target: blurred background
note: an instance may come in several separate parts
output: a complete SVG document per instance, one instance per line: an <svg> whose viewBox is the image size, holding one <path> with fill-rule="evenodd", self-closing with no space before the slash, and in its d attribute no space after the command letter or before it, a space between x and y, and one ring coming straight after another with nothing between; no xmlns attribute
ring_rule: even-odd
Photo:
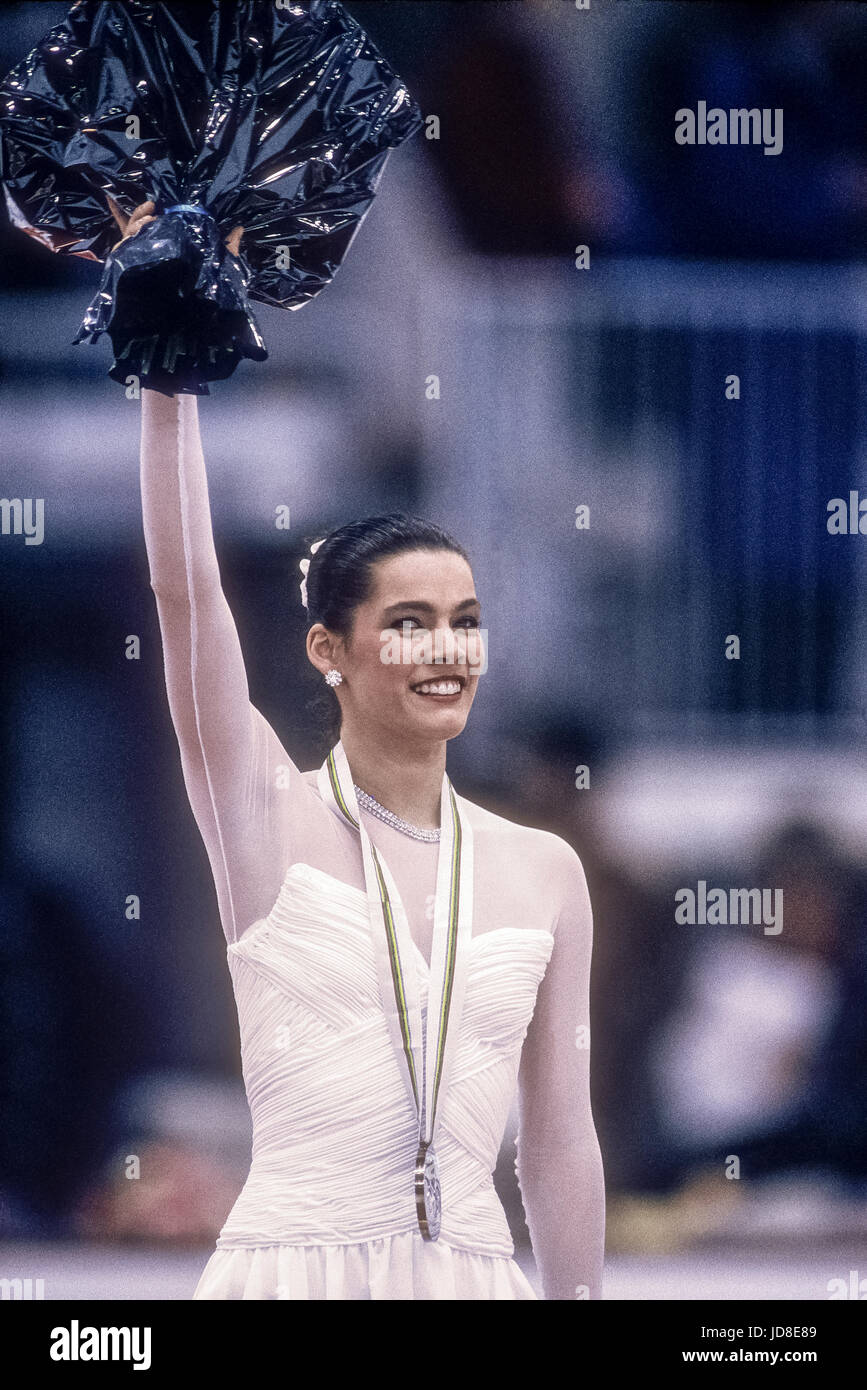
<svg viewBox="0 0 867 1390"><path fill-rule="evenodd" d="M867 1278L867 595L864 537L827 533L828 502L866 486L864 405L867 199L867 9L855 4L596 3L582 12L569 0L347 3L440 129L393 152L376 200L333 284L299 313L259 312L270 361L242 368L200 405L220 564L247 658L252 696L303 768L326 753L304 650L298 562L312 537L351 518L398 507L423 512L470 548L492 659L466 731L449 749L449 773L465 796L566 837L584 861L594 909L593 1099L609 1194L608 1298L829 1298L829 1279ZM137 464L139 405L107 378L110 348L71 345L98 276L92 264L50 254L3 220L0 235L0 492L45 499L45 542L0 536L0 1276L44 1278L46 1297L188 1298L246 1175L251 1151L235 1014L212 878L186 796L163 684L160 639L141 530ZM709 106L783 109L784 147L677 145L674 111ZM709 887L782 889L785 926L678 924L675 892ZM0 10L0 67L10 69L67 10L61 3L17 3ZM538 1286L515 1178L513 1114L496 1174L523 1267ZM127 635L141 636L142 660L125 659ZM126 1180L128 1154L141 1156L143 1178ZM277 505L290 507L291 529L274 530ZM124 915L131 893L141 897L141 920Z"/></svg>

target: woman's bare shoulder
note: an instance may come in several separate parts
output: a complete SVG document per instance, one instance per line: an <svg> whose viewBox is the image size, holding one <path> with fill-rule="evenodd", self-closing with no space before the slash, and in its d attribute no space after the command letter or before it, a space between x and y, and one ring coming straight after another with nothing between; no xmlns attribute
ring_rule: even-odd
<svg viewBox="0 0 867 1390"><path fill-rule="evenodd" d="M468 815L476 839L492 848L507 853L515 852L531 858L546 870L566 874L583 872L579 854L569 842L554 832L514 820L459 795L459 808Z"/></svg>

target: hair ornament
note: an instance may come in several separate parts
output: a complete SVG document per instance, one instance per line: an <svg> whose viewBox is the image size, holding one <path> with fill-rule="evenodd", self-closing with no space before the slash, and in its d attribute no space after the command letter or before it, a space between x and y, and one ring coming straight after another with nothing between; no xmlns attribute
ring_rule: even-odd
<svg viewBox="0 0 867 1390"><path fill-rule="evenodd" d="M313 542L310 547L309 556L302 558L298 564L303 576L299 586L303 605L306 609L308 608L307 587L307 579L310 563L310 558L318 549L323 543L326 538L324 537Z"/></svg>

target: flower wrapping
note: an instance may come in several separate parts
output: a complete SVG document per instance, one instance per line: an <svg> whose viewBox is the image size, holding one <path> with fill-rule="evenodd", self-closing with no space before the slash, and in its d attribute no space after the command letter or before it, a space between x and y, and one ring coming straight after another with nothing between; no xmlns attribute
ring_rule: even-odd
<svg viewBox="0 0 867 1390"><path fill-rule="evenodd" d="M103 262L102 278L75 341L94 341L107 332L115 353L110 376L168 392L208 393L207 382L226 378L243 358L263 360L267 353L250 301L296 310L330 283L374 197L389 151L420 129L422 114L400 79L338 0L200 0L196 3L82 0L0 84L0 176L11 221L54 251ZM128 217L145 200L155 203L155 220L123 242L107 197ZM237 225L245 229L238 256L228 251L224 240Z"/></svg>

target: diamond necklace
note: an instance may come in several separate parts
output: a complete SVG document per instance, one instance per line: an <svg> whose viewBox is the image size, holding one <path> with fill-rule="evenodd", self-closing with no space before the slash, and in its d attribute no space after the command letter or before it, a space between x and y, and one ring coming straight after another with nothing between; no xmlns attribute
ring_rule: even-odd
<svg viewBox="0 0 867 1390"><path fill-rule="evenodd" d="M415 826L411 824L383 806L371 795L353 783L354 788L359 804L386 823L415 839L431 842L438 842L442 836L439 828L428 829Z"/></svg>

